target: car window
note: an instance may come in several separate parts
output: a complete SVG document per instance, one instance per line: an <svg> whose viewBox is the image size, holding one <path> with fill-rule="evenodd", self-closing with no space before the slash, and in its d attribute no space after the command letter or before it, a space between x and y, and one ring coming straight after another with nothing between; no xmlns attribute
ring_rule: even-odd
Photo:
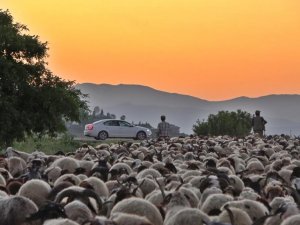
<svg viewBox="0 0 300 225"><path fill-rule="evenodd" d="M120 126L125 127L131 127L133 126L129 123L125 121L119 121Z"/></svg>
<svg viewBox="0 0 300 225"><path fill-rule="evenodd" d="M104 122L104 125L109 126L119 126L119 122L114 120L110 121L108 121Z"/></svg>

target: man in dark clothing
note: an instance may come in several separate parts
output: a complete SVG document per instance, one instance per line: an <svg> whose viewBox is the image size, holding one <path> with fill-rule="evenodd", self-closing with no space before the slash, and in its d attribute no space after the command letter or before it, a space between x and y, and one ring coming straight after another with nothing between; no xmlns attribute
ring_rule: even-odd
<svg viewBox="0 0 300 225"><path fill-rule="evenodd" d="M166 121L165 122L166 118L163 114L161 117L161 121L158 125L158 130L157 134L159 139L168 139L169 137L169 131L170 125Z"/></svg>
<svg viewBox="0 0 300 225"><path fill-rule="evenodd" d="M255 115L252 119L252 125L253 131L254 133L258 133L260 137L263 137L265 129L265 125L267 122L264 118L260 116L260 111L258 110L256 110Z"/></svg>

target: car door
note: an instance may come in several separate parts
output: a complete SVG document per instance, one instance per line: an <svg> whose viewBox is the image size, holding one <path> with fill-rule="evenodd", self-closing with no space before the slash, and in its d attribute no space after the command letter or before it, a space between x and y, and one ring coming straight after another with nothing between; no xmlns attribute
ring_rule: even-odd
<svg viewBox="0 0 300 225"><path fill-rule="evenodd" d="M120 129L119 122L116 120L110 120L103 123L103 124L105 128L105 129L108 133L109 137L120 137L121 133L120 134Z"/></svg>
<svg viewBox="0 0 300 225"><path fill-rule="evenodd" d="M119 121L120 128L120 132L122 137L135 137L136 135L136 130L135 126L134 126L131 124L125 121Z"/></svg>

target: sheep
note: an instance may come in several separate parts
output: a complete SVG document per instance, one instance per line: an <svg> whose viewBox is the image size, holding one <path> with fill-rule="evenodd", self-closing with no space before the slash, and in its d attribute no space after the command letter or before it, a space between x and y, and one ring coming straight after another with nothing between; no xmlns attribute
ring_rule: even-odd
<svg viewBox="0 0 300 225"><path fill-rule="evenodd" d="M76 176L80 179L81 182L85 180L85 179L89 179L87 178L89 177L83 174L80 174Z"/></svg>
<svg viewBox="0 0 300 225"><path fill-rule="evenodd" d="M233 225L252 225L253 222L252 221L248 214L242 210L237 208L229 208L231 209L223 210L223 211L218 217L218 222L229 223Z"/></svg>
<svg viewBox="0 0 300 225"><path fill-rule="evenodd" d="M292 216L283 221L281 225L293 225L300 224L300 215L295 215L293 216Z"/></svg>
<svg viewBox="0 0 300 225"><path fill-rule="evenodd" d="M6 180L4 181L8 181L8 180L13 178L13 177L7 169L3 168L0 167L0 175L2 175L2 177Z"/></svg>
<svg viewBox="0 0 300 225"><path fill-rule="evenodd" d="M166 196L165 196L163 204L165 205L165 221L167 221L171 218L180 210L189 207L187 208L191 208L190 202L188 200L186 196L182 193L176 190L174 192L169 194Z"/></svg>
<svg viewBox="0 0 300 225"><path fill-rule="evenodd" d="M30 155L29 153L24 152L16 150L11 147L8 147L5 152L5 153L7 156L7 158L15 157L19 157L23 159L26 163Z"/></svg>
<svg viewBox="0 0 300 225"><path fill-rule="evenodd" d="M113 214L110 218L116 225L156 225L152 223L144 216L141 216L124 213L115 213L117 214Z"/></svg>
<svg viewBox="0 0 300 225"><path fill-rule="evenodd" d="M199 205L200 204L202 205L204 203L208 196L210 196L212 194L220 194L222 193L221 189L220 189L216 187L212 187L210 188L204 189L206 190L202 193L200 201ZM199 209L199 206L198 207Z"/></svg>
<svg viewBox="0 0 300 225"><path fill-rule="evenodd" d="M136 178L138 179L142 179L147 177L150 176L153 178L158 178L162 176L157 170L153 169L149 168L151 169L146 169L137 174Z"/></svg>
<svg viewBox="0 0 300 225"><path fill-rule="evenodd" d="M125 174L129 175L132 171L132 170L129 165L128 165L125 163L117 163L115 164L110 168L109 173L108 180L113 180L118 178L116 177L122 176L120 175Z"/></svg>
<svg viewBox="0 0 300 225"><path fill-rule="evenodd" d="M280 224L287 218L294 215L298 215L300 211L299 210L296 204L287 199L279 199L279 197L277 197L277 201L276 202L272 202L272 211L273 213L271 217L266 220L265 225L278 225ZM275 205L280 202L282 203L278 206Z"/></svg>
<svg viewBox="0 0 300 225"><path fill-rule="evenodd" d="M254 200L258 199L261 196L255 192L252 188L244 188L244 189L239 196L238 199L241 200L245 199Z"/></svg>
<svg viewBox="0 0 300 225"><path fill-rule="evenodd" d="M79 186L83 187L87 187L89 186L96 192L98 196L105 198L107 198L109 196L109 192L107 187L103 181L95 177L90 177L82 181L79 185Z"/></svg>
<svg viewBox="0 0 300 225"><path fill-rule="evenodd" d="M78 162L81 169L82 167L85 171L85 174L88 174L86 175L90 174L91 170L94 168L95 164L93 161L81 160Z"/></svg>
<svg viewBox="0 0 300 225"><path fill-rule="evenodd" d="M59 167L63 170L62 171L69 173L74 173L76 169L80 167L79 161L70 157L62 157L64 158L60 158L54 161L51 166L54 167Z"/></svg>
<svg viewBox="0 0 300 225"><path fill-rule="evenodd" d="M5 186L6 186L6 181L4 177L0 174L0 185Z"/></svg>
<svg viewBox="0 0 300 225"><path fill-rule="evenodd" d="M141 184L141 183L143 184L139 186L139 187L143 193L144 197L145 196L152 192L158 187L156 183L151 179L147 178L143 178L145 179L141 179L137 181Z"/></svg>
<svg viewBox="0 0 300 225"><path fill-rule="evenodd" d="M185 197L186 197L189 202L191 207L194 208L196 208L197 207L199 203L199 199L195 192L194 192L192 188L190 188L182 186L181 188L180 186L179 192L183 193Z"/></svg>
<svg viewBox="0 0 300 225"><path fill-rule="evenodd" d="M125 213L137 215L146 217L149 221L155 225L163 225L163 219L159 211L154 205L147 201L143 199L132 197L133 198L125 199L117 203L113 208L111 212L111 217L112 217L117 213Z"/></svg>
<svg viewBox="0 0 300 225"><path fill-rule="evenodd" d="M109 171L111 167L107 160L103 159L99 159L96 164L95 163L91 170L89 175L91 176L95 176L99 178L105 182L108 180Z"/></svg>
<svg viewBox="0 0 300 225"><path fill-rule="evenodd" d="M219 215L221 211L221 207L226 203L234 200L231 196L223 194L213 194L208 196L201 206L201 209L202 211L210 216Z"/></svg>
<svg viewBox="0 0 300 225"><path fill-rule="evenodd" d="M9 197L8 196L7 192L0 190L0 199L3 198Z"/></svg>
<svg viewBox="0 0 300 225"><path fill-rule="evenodd" d="M10 197L0 199L0 225L20 225L25 224L27 218L32 214L37 213L38 209L34 202L27 198L20 196L14 196Z"/></svg>
<svg viewBox="0 0 300 225"><path fill-rule="evenodd" d="M172 224L180 224L185 216L183 212L187 213L195 207L194 218L205 218L194 220L195 224L217 225L233 223L233 225L254 223L256 225L279 225L292 216L298 214L299 210L296 205L300 203L300 161L297 157L294 141L289 140L285 137L273 137L266 139L258 139L251 135L243 139L238 139L227 136L221 136L213 138L196 137L178 138L171 142L165 141L157 142L153 140L147 141L137 144L122 142L99 149L83 147L75 152L74 157L50 156L37 152L28 155L27 163L22 159L13 155L8 159L3 159L0 170L0 199L7 199L12 194L18 194L35 180L24 182L36 176L40 176L46 166L43 178L53 187L48 194L44 194L40 203L35 201L39 211L30 215L29 219L48 216L44 212L48 203L44 205L47 199L55 201L57 205L63 205L68 211L68 216L82 225L108 224L115 225L125 225L132 224L141 225ZM128 209L124 206L120 208L121 202L136 201L139 208L133 206ZM17 162L17 171L10 175L14 168L8 166L9 160ZM72 162L70 168L63 168L63 163ZM147 211L134 213L142 208L150 209L150 215ZM158 223L154 222L156 212L158 216ZM45 223L56 217L47 217ZM87 210L80 215L80 210ZM276 148L279 142L282 147ZM246 218L239 223L241 217ZM98 217L99 213L106 216ZM134 210L129 212L125 210Z"/></svg>
<svg viewBox="0 0 300 225"><path fill-rule="evenodd" d="M67 181L73 184L74 185L79 185L81 181L76 175L72 174L65 174L61 176L54 182L54 187L66 181Z"/></svg>
<svg viewBox="0 0 300 225"><path fill-rule="evenodd" d="M61 171L63 170L59 167L50 167L44 171L44 177L50 185L54 185L54 183L61 175Z"/></svg>
<svg viewBox="0 0 300 225"><path fill-rule="evenodd" d="M164 225L200 225L204 224L203 221L205 221L205 223L209 223L210 221L209 217L204 213L198 209L186 208L179 210L174 216L167 220L165 220Z"/></svg>
<svg viewBox="0 0 300 225"><path fill-rule="evenodd" d="M71 220L67 219L50 219L52 220L48 220L43 223L43 225L79 225L79 224Z"/></svg>
<svg viewBox="0 0 300 225"><path fill-rule="evenodd" d="M244 200L234 201L229 202L224 205L223 208L227 206L231 208L232 207L233 207L244 210L250 217L253 222L269 214L269 212L268 210L262 203L251 200L245 199Z"/></svg>
<svg viewBox="0 0 300 225"><path fill-rule="evenodd" d="M6 187L6 191L7 189L8 194L12 195L16 195L23 184L23 181L20 179L9 179L7 182Z"/></svg>
<svg viewBox="0 0 300 225"><path fill-rule="evenodd" d="M22 185L17 194L19 196L21 196L26 197L30 199L39 207L41 207L46 201L50 193L51 189L50 185L44 181L40 180L31 180Z"/></svg>
<svg viewBox="0 0 300 225"><path fill-rule="evenodd" d="M270 202L270 206L272 210L272 213L274 213L283 205L281 204L288 203L294 203L294 202L293 198L289 197L276 197Z"/></svg>
<svg viewBox="0 0 300 225"><path fill-rule="evenodd" d="M72 220L77 222L77 223L81 224L84 222L93 218L93 214L89 208L83 203L81 201L75 200L71 202L64 206L65 212L68 218Z"/></svg>
<svg viewBox="0 0 300 225"><path fill-rule="evenodd" d="M98 195L92 190L83 188L81 187L72 186L65 189L58 193L55 199L55 203L60 203L66 201L66 203L68 203L74 200L78 200L86 204L93 213L98 214L102 207L102 201Z"/></svg>
<svg viewBox="0 0 300 225"><path fill-rule="evenodd" d="M66 218L65 210L64 209L62 205L51 202L48 202L39 208L38 212L35 213L26 218L26 221L31 224L42 224L44 221L52 219L61 218Z"/></svg>
<svg viewBox="0 0 300 225"><path fill-rule="evenodd" d="M22 175L26 168L26 163L22 158L13 156L9 158L7 164L8 162L8 169L10 173L13 177L17 177L21 175Z"/></svg>
<svg viewBox="0 0 300 225"><path fill-rule="evenodd" d="M162 204L164 200L164 197L160 190L156 190L148 194L145 198L145 200L146 200L158 207L160 207ZM168 191L164 191L164 194L167 195L171 193L171 192Z"/></svg>

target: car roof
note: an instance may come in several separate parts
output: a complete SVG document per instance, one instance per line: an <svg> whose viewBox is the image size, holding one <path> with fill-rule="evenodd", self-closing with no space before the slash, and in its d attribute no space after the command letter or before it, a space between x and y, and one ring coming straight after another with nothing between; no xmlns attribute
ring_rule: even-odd
<svg viewBox="0 0 300 225"><path fill-rule="evenodd" d="M104 119L96 121L93 123L100 123L101 122L102 123L108 121L124 121L128 123L130 123L128 121L117 119Z"/></svg>

